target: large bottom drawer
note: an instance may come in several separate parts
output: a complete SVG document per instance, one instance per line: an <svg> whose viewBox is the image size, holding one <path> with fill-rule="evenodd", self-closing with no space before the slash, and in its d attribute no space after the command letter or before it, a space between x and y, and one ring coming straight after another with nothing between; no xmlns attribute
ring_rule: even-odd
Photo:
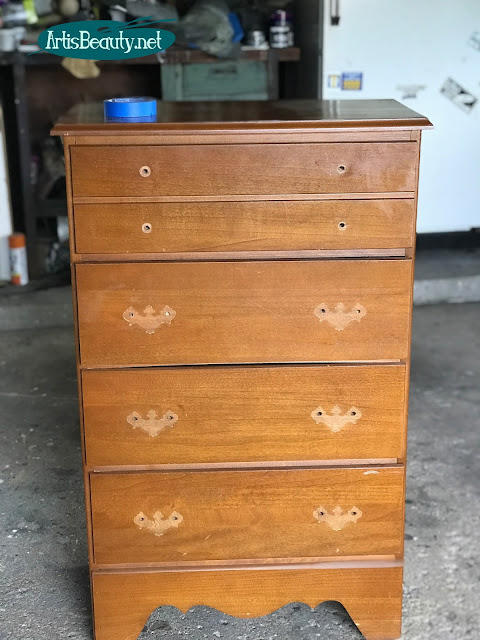
<svg viewBox="0 0 480 640"><path fill-rule="evenodd" d="M231 615L246 618L266 615L292 602L302 602L313 608L323 601L335 600L342 603L360 630L368 640L382 640L399 638L401 631L402 585L402 566L353 567L336 566L332 565L328 568L281 568L181 571L92 572L96 640L136 640L153 610L161 605L172 605L185 612L195 605L206 605Z"/></svg>
<svg viewBox="0 0 480 640"><path fill-rule="evenodd" d="M87 463L94 467L125 465L187 464L215 464L249 462L392 459L403 458L405 453L405 397L406 373L404 365L304 365L306 366L196 367L113 370L83 370L82 375L83 407Z"/></svg>
<svg viewBox="0 0 480 640"><path fill-rule="evenodd" d="M403 546L404 467L386 467L322 469L160 472L97 474L90 474L94 557L96 565L164 563L249 559L286 558L312 559L364 555L401 555Z"/></svg>

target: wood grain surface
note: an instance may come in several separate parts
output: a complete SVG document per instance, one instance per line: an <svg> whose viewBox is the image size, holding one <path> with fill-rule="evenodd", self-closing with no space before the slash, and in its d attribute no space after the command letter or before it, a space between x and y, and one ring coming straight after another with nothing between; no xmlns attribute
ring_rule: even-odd
<svg viewBox="0 0 480 640"><path fill-rule="evenodd" d="M175 606L185 613L194 605L206 605L233 616L248 618L266 615L292 602L303 602L313 608L322 602L332 600L342 603L367 640L391 640L401 637L402 567L394 566L382 568L353 568L245 570L216 571L113 573L96 571L92 573L95 604L94 612L96 640L136 640L152 611L160 605Z"/></svg>
<svg viewBox="0 0 480 640"><path fill-rule="evenodd" d="M410 260L326 260L317 261L170 263L78 264L76 268L81 362L83 367L174 364L343 361L401 359L407 356L410 322L412 265ZM152 311L165 323L152 331L129 321L129 312L142 321ZM353 320L340 331L327 320L335 318L335 310L339 304L344 304L344 311L338 315ZM161 315L164 308L170 309L168 318ZM329 313L321 314L319 309L327 309Z"/></svg>
<svg viewBox="0 0 480 640"><path fill-rule="evenodd" d="M334 249L402 248L412 246L415 208L414 200L394 200L316 201L202 202L75 204L75 248L78 253L94 254L202 252L237 251L284 251Z"/></svg>
<svg viewBox="0 0 480 640"><path fill-rule="evenodd" d="M82 371L83 407L87 465L92 466L178 464L346 459L399 458L404 457L405 405L405 365L302 366L250 367L197 367L112 370L86 370ZM330 422L339 407L341 417L348 422L334 432ZM168 411L178 418L164 427L158 422ZM152 435L148 429L150 422L153 428L157 423L162 430ZM137 413L141 420L128 420L133 413ZM153 410L157 418L147 420ZM324 411L324 418L312 414Z"/></svg>
<svg viewBox="0 0 480 640"><path fill-rule="evenodd" d="M95 564L137 564L179 561L233 560L271 558L372 555L401 555L403 547L403 523L404 467L392 467L242 471L215 471L118 473L90 474ZM155 528L155 515L160 512L165 520L176 514L175 522L165 523L158 515L159 525ZM323 510L319 521L313 514L318 509ZM143 523L134 521L142 513ZM337 512L341 515L338 521L334 519Z"/></svg>
<svg viewBox="0 0 480 640"><path fill-rule="evenodd" d="M344 143L361 142L407 142L416 141L420 132L401 128L383 128L366 127L356 130L345 128L318 128L308 126L304 127L296 127L290 130L282 128L276 130L271 127L250 128L243 130L228 128L223 131L208 126L204 128L182 129L174 126L171 130L150 131L146 130L119 130L115 133L106 129L83 130L79 135L65 135L78 146L114 146L137 145L168 145L187 144L191 145L222 144L228 144L301 143L326 143L340 142Z"/></svg>
<svg viewBox="0 0 480 640"><path fill-rule="evenodd" d="M162 262L169 261L176 262L209 261L282 260L312 260L356 258L412 258L412 249L406 249L364 249L330 250L292 251L254 251L244 252L236 251L164 253L148 253L142 254L138 253L109 254L72 254L72 263L87 263L136 262Z"/></svg>
<svg viewBox="0 0 480 640"><path fill-rule="evenodd" d="M375 192L410 191L415 189L417 144L412 142L386 143L279 144L145 146L103 147L71 146L73 196L131 196L192 195L318 193ZM150 174L142 176L142 167L148 167Z"/></svg>
<svg viewBox="0 0 480 640"><path fill-rule="evenodd" d="M216 134L227 131L236 131L243 134L249 131L258 132L266 129L276 133L283 130L292 132L312 129L318 131L346 130L355 133L364 130L378 129L383 132L431 128L431 124L428 119L396 101L391 99L361 100L322 100L305 100L173 102L163 101L157 102L157 121L153 123L105 123L103 103L81 102L76 105L58 121L52 135L100 135L109 136L149 134L166 132L183 133L194 131L210 131Z"/></svg>

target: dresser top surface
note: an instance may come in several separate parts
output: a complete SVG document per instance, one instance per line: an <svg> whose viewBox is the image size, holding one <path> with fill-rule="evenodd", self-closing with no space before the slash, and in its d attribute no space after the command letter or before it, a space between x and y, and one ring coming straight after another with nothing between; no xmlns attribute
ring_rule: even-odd
<svg viewBox="0 0 480 640"><path fill-rule="evenodd" d="M184 130L195 131L226 131L230 132L274 130L325 130L376 129L380 130L397 129L424 129L432 126L428 119L394 100L302 100L209 102L157 102L157 121L146 123L104 123L103 103L79 103L59 120L52 131L52 135L111 135L171 132Z"/></svg>

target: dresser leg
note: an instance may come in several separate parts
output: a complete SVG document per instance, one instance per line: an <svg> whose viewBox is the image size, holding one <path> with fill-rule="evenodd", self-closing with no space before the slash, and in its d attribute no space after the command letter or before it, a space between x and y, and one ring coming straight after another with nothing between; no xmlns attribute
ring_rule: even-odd
<svg viewBox="0 0 480 640"><path fill-rule="evenodd" d="M290 568L226 569L141 571L135 572L115 572L93 571L93 578L95 640L136 640L152 612L159 606L172 605L185 612L196 605L205 605L232 616L247 618L264 616L292 602L302 602L314 608L324 601L334 600L342 604L367 640L393 640L401 636L402 566L347 568L323 565L324 568L300 568Z"/></svg>
<svg viewBox="0 0 480 640"><path fill-rule="evenodd" d="M378 593L373 593L363 598L354 598L350 599L345 597L339 599L360 631L367 640L395 640L401 637L402 593L402 584L398 585L398 596L390 598L388 603L382 602L381 592L383 588L387 588L392 585L387 585L381 580L378 586Z"/></svg>

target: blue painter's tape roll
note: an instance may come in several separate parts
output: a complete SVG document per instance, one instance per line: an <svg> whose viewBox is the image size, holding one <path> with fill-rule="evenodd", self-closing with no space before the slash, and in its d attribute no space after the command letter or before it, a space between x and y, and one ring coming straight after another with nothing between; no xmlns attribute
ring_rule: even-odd
<svg viewBox="0 0 480 640"><path fill-rule="evenodd" d="M104 116L106 121L123 121L150 122L156 120L156 99L148 97L128 97L124 98L117 98L104 100Z"/></svg>

